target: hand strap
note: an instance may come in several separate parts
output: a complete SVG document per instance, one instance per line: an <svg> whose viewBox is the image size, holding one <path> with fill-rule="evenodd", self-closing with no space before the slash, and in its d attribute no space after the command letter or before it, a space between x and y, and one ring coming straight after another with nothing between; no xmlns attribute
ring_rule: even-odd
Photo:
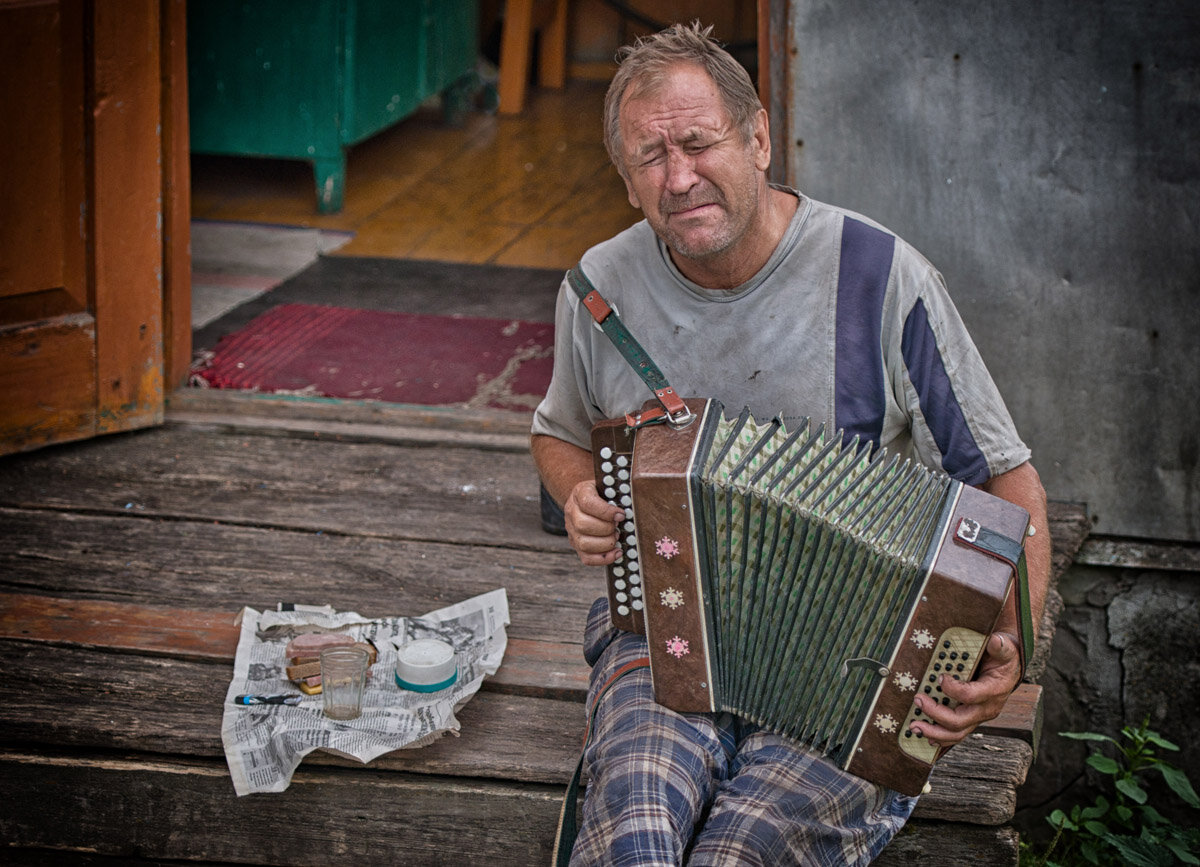
<svg viewBox="0 0 1200 867"><path fill-rule="evenodd" d="M667 421L678 424L686 422L691 413L680 396L676 393L660 370L644 349L630 333L615 310L611 307L582 271L581 264L567 272L568 282L599 327L606 334L623 357L657 397L667 416Z"/></svg>
<svg viewBox="0 0 1200 867"><path fill-rule="evenodd" d="M1034 648L1034 638L1026 556L1022 543L981 525L972 519L962 518L955 532L956 540L1004 562L1013 570L1016 582L1020 664L1022 680Z"/></svg>

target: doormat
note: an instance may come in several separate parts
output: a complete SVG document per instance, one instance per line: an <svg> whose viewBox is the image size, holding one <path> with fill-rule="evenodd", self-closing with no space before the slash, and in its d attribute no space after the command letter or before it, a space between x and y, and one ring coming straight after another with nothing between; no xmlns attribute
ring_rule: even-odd
<svg viewBox="0 0 1200 867"><path fill-rule="evenodd" d="M390 312L306 304L286 304L270 309L236 332L223 337L193 366L193 385L277 393L426 405L456 405L528 411L534 409L546 392L552 369L553 325L545 322Z"/></svg>

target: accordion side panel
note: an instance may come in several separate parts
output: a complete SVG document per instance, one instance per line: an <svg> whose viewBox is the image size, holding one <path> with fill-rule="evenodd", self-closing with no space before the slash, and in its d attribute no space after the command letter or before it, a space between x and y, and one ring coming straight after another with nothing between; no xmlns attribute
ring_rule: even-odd
<svg viewBox="0 0 1200 867"><path fill-rule="evenodd" d="M622 418L603 421L594 426L592 433L592 451L597 490L602 498L625 509L627 515L618 528L618 540L622 553L618 561L606 567L606 583L611 622L616 628L641 634L645 633L643 610L644 600L631 490L633 435Z"/></svg>
<svg viewBox="0 0 1200 867"><path fill-rule="evenodd" d="M640 559L646 597L646 632L656 701L679 712L715 711L717 699L713 668L716 660L712 651L700 562L703 552L699 551L693 526L693 515L700 505L691 501L688 472L707 417L707 403L697 414L699 419L680 431L661 424L638 430L633 467L633 483L638 537L641 541Z"/></svg>
<svg viewBox="0 0 1200 867"><path fill-rule="evenodd" d="M915 737L907 727L918 691L938 697L937 679L945 674L969 680L977 667L981 650L1004 608L1014 579L1009 565L954 540L954 528L966 517L1013 539L1024 540L1029 518L1024 509L964 485L923 591L902 632L877 699L863 721L856 748L845 766L851 773L909 795L920 794L932 769L933 751L924 759L920 749L902 749L903 740ZM965 635L968 645L955 643ZM969 639L977 634L977 643Z"/></svg>

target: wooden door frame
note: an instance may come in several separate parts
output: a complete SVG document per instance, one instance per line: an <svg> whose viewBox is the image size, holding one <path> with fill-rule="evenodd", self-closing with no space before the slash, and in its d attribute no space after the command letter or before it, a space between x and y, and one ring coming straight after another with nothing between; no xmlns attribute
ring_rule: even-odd
<svg viewBox="0 0 1200 867"><path fill-rule="evenodd" d="M759 98L769 115L772 158L769 174L771 182L784 184L791 183L794 171L794 161L787 134L790 124L790 114L792 86L792 61L794 50L791 46L789 28L791 14L791 0L757 0L758 74Z"/></svg>
<svg viewBox="0 0 1200 867"><path fill-rule="evenodd" d="M186 384L190 368L192 349L190 231L191 210L186 37L186 0L160 0L161 64L163 86L161 99L163 172L162 177L163 239L162 247L164 362L164 379L168 400L170 391Z"/></svg>

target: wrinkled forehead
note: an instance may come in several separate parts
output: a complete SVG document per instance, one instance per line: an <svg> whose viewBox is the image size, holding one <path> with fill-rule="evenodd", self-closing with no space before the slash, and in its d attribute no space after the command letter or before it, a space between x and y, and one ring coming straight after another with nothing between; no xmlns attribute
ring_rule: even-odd
<svg viewBox="0 0 1200 867"><path fill-rule="evenodd" d="M727 128L734 120L719 89L703 67L697 65L677 63L669 67L644 74L633 81L622 95L618 115L618 123L623 134L648 122L671 122L677 126L714 129Z"/></svg>

